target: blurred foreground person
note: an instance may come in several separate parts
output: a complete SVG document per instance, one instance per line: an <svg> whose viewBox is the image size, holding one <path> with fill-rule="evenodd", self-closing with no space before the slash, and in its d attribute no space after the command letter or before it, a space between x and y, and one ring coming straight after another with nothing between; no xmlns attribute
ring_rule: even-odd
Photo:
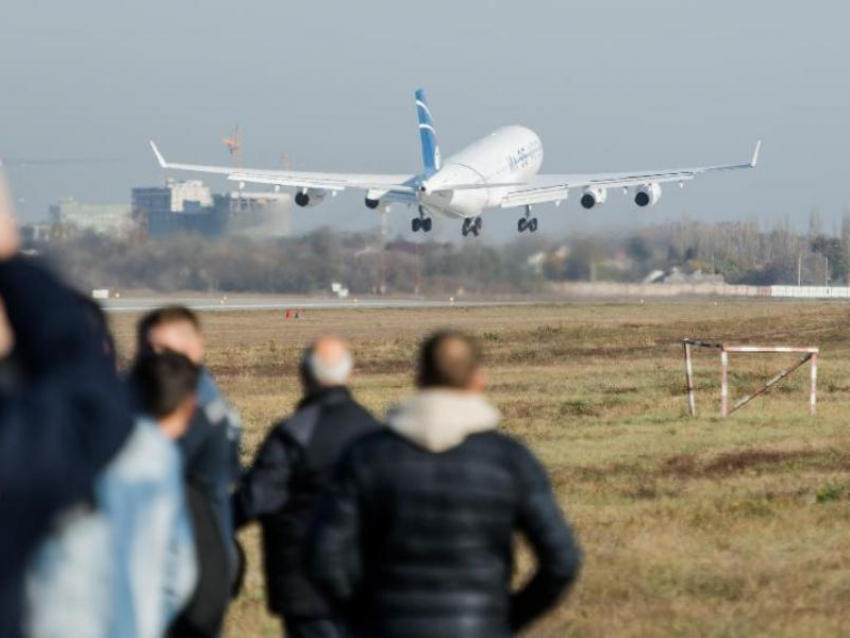
<svg viewBox="0 0 850 638"><path fill-rule="evenodd" d="M127 442L98 478L91 498L64 512L59 525L37 553L27 582L27 635L37 638L75 635L90 637L122 636L160 638L189 601L198 576L190 516L183 489L182 464L175 440L185 432L195 408L194 392L198 377L198 368L182 355L170 354L145 356L136 363L131 377L141 413Z"/></svg>
<svg viewBox="0 0 850 638"><path fill-rule="evenodd" d="M239 457L241 434L241 425L238 415L219 389L210 373L203 367L205 345L200 322L196 314L186 307L172 306L154 310L140 320L137 334L139 354L170 351L183 354L202 369L197 391L198 409L193 417L188 432L178 440L185 459L185 470L188 483L207 502L215 517L222 541L227 551L229 578L234 579L237 569L237 554L235 546L231 498L232 490L241 472Z"/></svg>
<svg viewBox="0 0 850 638"><path fill-rule="evenodd" d="M104 338L87 319L87 311L77 295L29 260L17 256L18 234L3 179L0 174L0 636L13 638L21 634L24 573L35 549L49 533L58 513L87 496L97 475L121 447L133 427L126 397L111 361L102 348Z"/></svg>
<svg viewBox="0 0 850 638"><path fill-rule="evenodd" d="M351 621L358 635L412 637L439 636L492 638L515 634L553 606L577 576L581 554L554 496L544 468L522 444L496 431L500 416L481 395L485 387L477 344L461 334L447 332L434 335L422 345L417 382L420 392L388 415L388 429L355 443L342 461L333 493L320 512L312 558L315 578ZM510 588L514 562L513 537L518 532L526 537L537 559L537 572L521 590L512 594Z"/></svg>
<svg viewBox="0 0 850 638"><path fill-rule="evenodd" d="M305 573L303 556L317 498L326 490L343 450L357 438L380 428L378 422L354 400L346 387L353 367L353 359L345 344L337 338L326 337L319 339L302 353L300 373L304 396L294 414L274 427L260 448L252 466L243 479L234 499L234 510L238 526L259 519L263 529L264 561L269 607L272 613L282 616L287 638L333 637L345 635L343 626L323 597L315 588Z"/></svg>

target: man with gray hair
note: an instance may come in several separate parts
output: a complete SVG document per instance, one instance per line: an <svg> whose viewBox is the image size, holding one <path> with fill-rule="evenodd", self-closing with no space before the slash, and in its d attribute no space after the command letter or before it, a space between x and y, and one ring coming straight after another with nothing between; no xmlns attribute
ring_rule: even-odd
<svg viewBox="0 0 850 638"><path fill-rule="evenodd" d="M299 370L304 395L294 414L273 427L258 452L252 466L244 476L233 500L235 522L238 527L258 519L262 526L267 597L270 612L282 616L287 636L293 638L318 636L330 638L343 635L343 624L335 617L331 607L310 581L303 566L303 556L317 500L331 482L336 465L344 449L357 438L380 428L379 422L352 398L347 386L353 367L353 358L346 344L335 336L318 339L302 353Z"/></svg>

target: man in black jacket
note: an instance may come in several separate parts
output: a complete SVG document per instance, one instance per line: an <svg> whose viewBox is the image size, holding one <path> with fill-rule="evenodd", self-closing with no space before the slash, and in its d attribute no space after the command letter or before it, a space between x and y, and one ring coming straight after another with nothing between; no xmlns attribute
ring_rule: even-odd
<svg viewBox="0 0 850 638"><path fill-rule="evenodd" d="M44 539L57 513L88 495L98 472L111 460L129 434L133 423L126 398L110 357L103 352L104 335L89 319L89 311L77 295L40 268L17 255L18 237L11 209L0 175L0 307L0 347L13 352L0 352L0 358L11 355L15 374L7 375L0 396L0 637L15 637L21 632L23 570L34 549Z"/></svg>
<svg viewBox="0 0 850 638"><path fill-rule="evenodd" d="M317 499L330 483L336 465L344 449L355 439L381 428L375 419L354 400L346 387L353 365L353 359L345 344L338 339L327 337L318 340L303 353L299 370L305 395L294 414L273 428L260 448L251 468L244 477L234 499L234 512L237 526L259 518L263 529L264 562L269 608L274 614L283 616L287 638L334 637L344 635L344 629L330 607L305 574L303 554Z"/></svg>
<svg viewBox="0 0 850 638"><path fill-rule="evenodd" d="M479 353L475 343L459 333L437 333L423 344L417 382L421 392L388 415L388 429L368 436L352 446L341 463L333 492L320 510L311 556L313 576L363 636L427 637L440 636L488 638L513 635L554 605L578 574L580 552L555 498L543 467L521 443L495 431L500 415L482 396L485 383L479 368ZM510 588L514 560L512 540L515 532L523 533L537 557L537 571L521 590L512 594Z"/></svg>

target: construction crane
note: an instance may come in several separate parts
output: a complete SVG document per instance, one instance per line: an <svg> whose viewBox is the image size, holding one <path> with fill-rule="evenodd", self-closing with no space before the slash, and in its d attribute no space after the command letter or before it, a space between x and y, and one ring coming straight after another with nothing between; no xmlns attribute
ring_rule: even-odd
<svg viewBox="0 0 850 638"><path fill-rule="evenodd" d="M237 123L230 137L223 138L222 141L229 151L233 165L237 168L242 168L242 140L240 127L238 123Z"/></svg>

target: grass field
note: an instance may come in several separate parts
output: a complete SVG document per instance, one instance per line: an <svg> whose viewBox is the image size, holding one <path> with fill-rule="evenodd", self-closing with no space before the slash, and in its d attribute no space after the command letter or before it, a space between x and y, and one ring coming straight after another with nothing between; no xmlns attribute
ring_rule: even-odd
<svg viewBox="0 0 850 638"><path fill-rule="evenodd" d="M410 391L411 363L419 339L433 328L451 326L478 334L486 348L492 398L504 413L504 429L527 442L546 463L561 503L577 531L586 554L585 570L571 597L527 634L533 636L834 636L850 634L850 427L850 307L838 304L750 303L726 301L643 305L580 305L434 310L316 312L299 321L284 321L281 313L206 314L210 367L243 415L246 429L244 459L247 463L271 423L290 411L298 396L295 368L299 348L316 334L331 332L349 337L358 359L355 394L378 414ZM685 336L748 343L821 346L818 417L807 416L807 367L727 420L719 420L719 368L716 354L697 354L698 418L686 417L680 339ZM229 615L227 636L278 636L279 624L265 613L256 529L243 535L252 560L246 590ZM794 355L732 356L733 391L740 395L794 360ZM132 341L133 317L116 316L114 326L126 353ZM518 579L528 572L530 560L524 555Z"/></svg>

